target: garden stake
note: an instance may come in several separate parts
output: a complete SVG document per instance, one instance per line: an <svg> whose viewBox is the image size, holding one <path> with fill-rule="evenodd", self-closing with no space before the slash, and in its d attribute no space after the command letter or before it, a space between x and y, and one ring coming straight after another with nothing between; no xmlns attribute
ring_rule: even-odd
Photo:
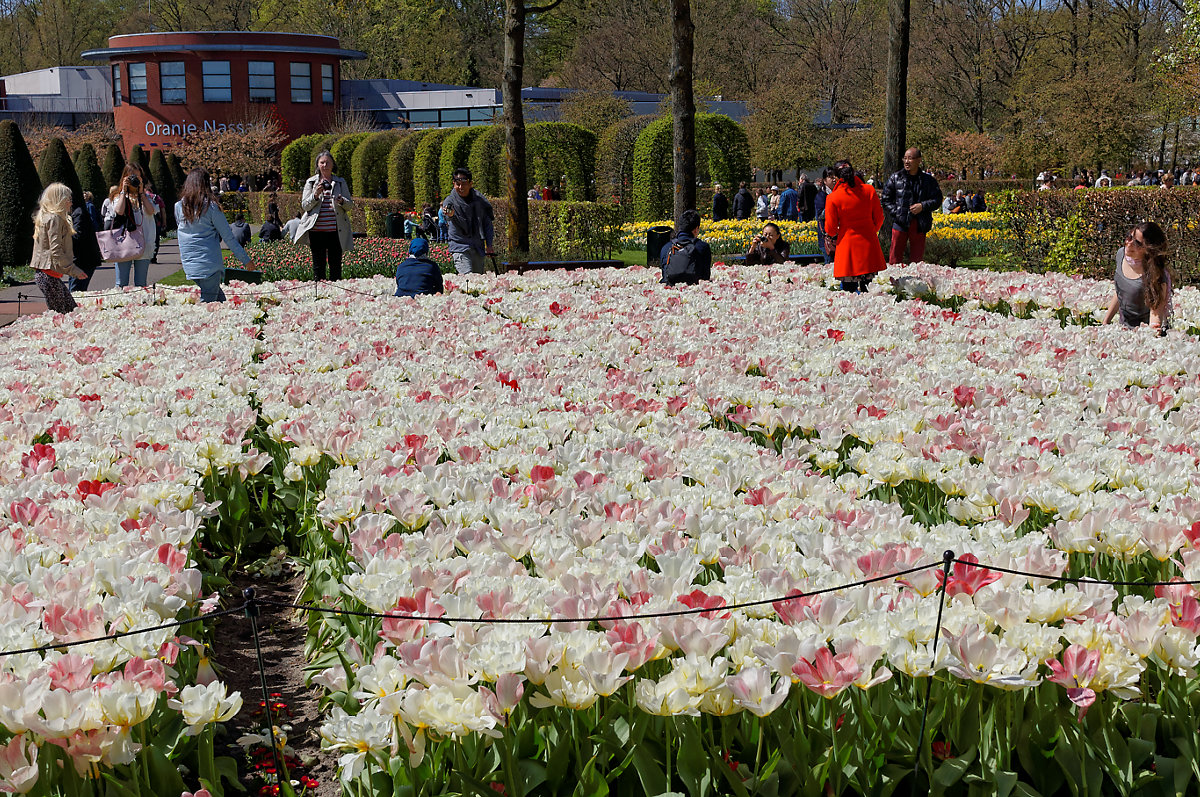
<svg viewBox="0 0 1200 797"><path fill-rule="evenodd" d="M955 558L954 551L947 550L943 554L943 582L939 590L939 604L931 653L932 658L931 667L936 669L936 650L940 636L946 589L950 576L951 566ZM929 704L934 674L932 670L927 682L923 704L922 716L914 764L911 793L914 797L918 794L917 785L919 776L920 758L924 743L924 736L926 728Z"/></svg>
<svg viewBox="0 0 1200 797"><path fill-rule="evenodd" d="M267 684L257 624L257 618L259 614L259 606L255 596L255 591L253 587L248 587L243 590L243 596L246 602L246 617L250 620L254 641L266 716L266 720L280 793L284 793L284 784L289 782L278 747L274 731L273 714L270 696Z"/></svg>
<svg viewBox="0 0 1200 797"><path fill-rule="evenodd" d="M26 295L21 292L18 292L17 297L17 317L19 318L21 315L21 304Z"/></svg>

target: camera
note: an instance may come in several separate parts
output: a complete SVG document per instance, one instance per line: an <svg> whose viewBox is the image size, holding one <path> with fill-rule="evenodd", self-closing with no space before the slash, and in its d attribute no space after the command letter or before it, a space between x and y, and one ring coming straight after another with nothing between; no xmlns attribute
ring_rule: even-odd
<svg viewBox="0 0 1200 797"><path fill-rule="evenodd" d="M332 189L332 183L327 180L322 180L321 185L322 189L327 191Z"/></svg>
<svg viewBox="0 0 1200 797"><path fill-rule="evenodd" d="M140 188L140 180L138 176L132 175L128 177L128 185L133 188Z"/></svg>

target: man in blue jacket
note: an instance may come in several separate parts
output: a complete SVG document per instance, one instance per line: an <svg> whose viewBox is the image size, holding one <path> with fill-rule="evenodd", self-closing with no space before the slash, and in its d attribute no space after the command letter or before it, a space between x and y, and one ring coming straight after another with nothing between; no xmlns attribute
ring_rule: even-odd
<svg viewBox="0 0 1200 797"><path fill-rule="evenodd" d="M941 206L943 195L936 179L921 169L922 161L920 149L913 147L904 152L903 169L898 171L889 178L880 195L881 204L892 220L892 240L888 263L894 264L924 261L925 238L932 226L932 212ZM906 248L911 250L906 258Z"/></svg>
<svg viewBox="0 0 1200 797"><path fill-rule="evenodd" d="M790 221L799 221L799 196L793 187L791 182L787 182L785 190L780 195L778 215L780 219Z"/></svg>
<svg viewBox="0 0 1200 797"><path fill-rule="evenodd" d="M427 239L415 236L409 244L409 256L397 266L396 273L397 290L394 295L398 297L413 297L418 295L442 293L445 289L440 266L428 258L429 249Z"/></svg>

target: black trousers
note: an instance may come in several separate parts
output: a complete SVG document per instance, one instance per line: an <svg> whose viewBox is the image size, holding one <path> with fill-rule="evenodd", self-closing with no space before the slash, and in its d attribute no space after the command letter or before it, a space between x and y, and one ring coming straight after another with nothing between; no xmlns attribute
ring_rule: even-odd
<svg viewBox="0 0 1200 797"><path fill-rule="evenodd" d="M326 263L328 262L328 279L336 281L342 279L342 248L338 232L334 231L327 232L323 231L309 230L308 238L312 255L314 276L317 281L327 280L326 269Z"/></svg>

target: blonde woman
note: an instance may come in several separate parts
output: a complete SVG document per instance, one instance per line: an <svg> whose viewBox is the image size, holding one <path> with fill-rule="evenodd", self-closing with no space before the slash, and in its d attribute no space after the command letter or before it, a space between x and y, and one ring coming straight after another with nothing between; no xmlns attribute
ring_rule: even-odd
<svg viewBox="0 0 1200 797"><path fill-rule="evenodd" d="M34 213L34 246L31 266L35 271L35 282L45 298L48 309L63 314L73 311L78 306L62 280L64 274L79 278L86 277L85 273L74 264L74 258L72 237L74 231L71 220L72 196L71 189L62 183L51 183L43 192L39 200L38 210Z"/></svg>

